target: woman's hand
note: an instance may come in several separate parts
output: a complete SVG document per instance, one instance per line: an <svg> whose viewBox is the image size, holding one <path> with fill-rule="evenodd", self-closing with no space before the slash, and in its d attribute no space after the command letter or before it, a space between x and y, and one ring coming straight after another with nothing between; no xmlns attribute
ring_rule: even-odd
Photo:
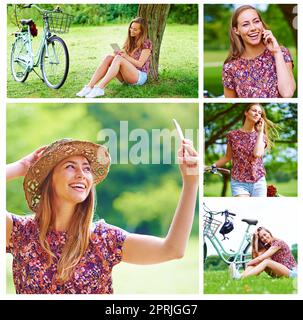
<svg viewBox="0 0 303 320"><path fill-rule="evenodd" d="M192 141L187 139L185 139L181 142L181 146L178 152L178 157L180 170L183 180L183 182L198 183L199 177L199 159L197 151L194 149Z"/></svg>
<svg viewBox="0 0 303 320"><path fill-rule="evenodd" d="M263 118L259 118L261 119L256 123L255 128L255 130L259 133L265 132L264 131L264 129L265 123Z"/></svg>
<svg viewBox="0 0 303 320"><path fill-rule="evenodd" d="M273 53L275 53L281 50L281 49L276 39L271 31L272 30L268 30L264 29L262 33L263 35L263 42L267 49L271 51Z"/></svg>

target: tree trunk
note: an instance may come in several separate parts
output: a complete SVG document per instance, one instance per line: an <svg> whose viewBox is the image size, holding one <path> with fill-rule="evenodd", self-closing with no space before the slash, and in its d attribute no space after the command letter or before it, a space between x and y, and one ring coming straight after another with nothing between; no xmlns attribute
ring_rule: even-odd
<svg viewBox="0 0 303 320"><path fill-rule="evenodd" d="M143 17L147 21L148 27L148 37L152 42L153 48L153 52L152 56L151 61L150 77L155 80L158 80L158 71L160 51L161 44L163 36L170 7L170 4L140 4L138 8L138 16Z"/></svg>

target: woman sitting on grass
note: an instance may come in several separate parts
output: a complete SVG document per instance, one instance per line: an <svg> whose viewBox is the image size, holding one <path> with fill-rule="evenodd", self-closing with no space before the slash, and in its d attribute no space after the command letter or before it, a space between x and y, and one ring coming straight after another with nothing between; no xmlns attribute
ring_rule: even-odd
<svg viewBox="0 0 303 320"><path fill-rule="evenodd" d="M254 276L258 275L264 271L272 277L282 277L297 278L297 264L294 257L291 252L288 245L282 240L273 237L270 231L262 227L259 227L253 236L252 260L248 262L247 267L241 275L233 262L230 266L230 272L233 279L242 279L250 276Z"/></svg>
<svg viewBox="0 0 303 320"><path fill-rule="evenodd" d="M144 19L140 17L138 17L131 21L129 26L127 39L124 43L123 50L116 50L113 55L107 55L97 68L88 84L84 86L84 88L76 94L79 97L93 98L105 95L104 90L107 85L112 79L117 78L122 83L126 83L132 85L142 85L146 83L150 67L150 59L152 51L152 43L147 37L147 25Z"/></svg>

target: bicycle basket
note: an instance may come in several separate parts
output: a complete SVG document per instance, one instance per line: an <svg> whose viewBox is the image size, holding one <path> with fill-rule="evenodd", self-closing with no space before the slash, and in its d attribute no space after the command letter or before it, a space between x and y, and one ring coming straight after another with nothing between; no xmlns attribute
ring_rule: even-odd
<svg viewBox="0 0 303 320"><path fill-rule="evenodd" d="M59 12L48 12L46 15L48 19L49 30L53 33L65 33L69 32L69 28L73 19L73 16L65 13Z"/></svg>
<svg viewBox="0 0 303 320"><path fill-rule="evenodd" d="M214 236L219 227L222 223L221 221L217 220L206 215L204 215L204 219L203 224L204 222L203 235L206 236L207 236L211 238Z"/></svg>

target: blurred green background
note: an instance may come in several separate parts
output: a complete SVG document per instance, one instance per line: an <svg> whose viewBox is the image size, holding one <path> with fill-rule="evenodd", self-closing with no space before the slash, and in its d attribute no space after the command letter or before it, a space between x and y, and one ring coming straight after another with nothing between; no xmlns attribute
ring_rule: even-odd
<svg viewBox="0 0 303 320"><path fill-rule="evenodd" d="M235 4L205 4L204 7L204 90L207 90L211 96L219 96L223 95L223 91L222 78L221 74L224 61L227 57L229 49L229 29L231 16L235 8ZM261 13L262 18L273 33L280 45L287 47L290 51L294 62L294 74L296 80L297 78L297 35L295 26L296 18L296 8L288 8L296 5L274 4L256 4L255 6ZM286 17L282 11L290 10L294 13ZM294 97L297 97L297 92L295 92Z"/></svg>
<svg viewBox="0 0 303 320"><path fill-rule="evenodd" d="M107 222L125 229L130 232L149 234L157 236L165 236L174 213L181 189L182 182L178 166L175 162L175 151L179 143L173 134L174 127L171 118L177 118L187 137L193 139L194 145L198 146L198 104L192 104L93 104L39 104L7 104L7 152L6 157L7 163L15 161L42 145L48 144L57 139L68 137L102 143L108 143L108 138L102 137L102 130L109 129L117 135L118 154L118 165L112 164L107 179L97 187L97 207L94 220L102 218ZM122 263L115 267L113 274L115 293L198 293L198 206L188 248L183 259L153 266L136 266ZM29 213L22 186L22 178L7 182L7 211L21 215ZM148 157L143 156L148 164L119 164L123 152L135 153L135 146L140 146L141 138L135 134L135 129L141 129L148 138ZM7 274L7 293L14 293L11 270L11 258L8 254ZM164 130L160 144L152 138L155 129ZM160 146L160 164L151 164L152 157ZM128 121L128 136L120 129L121 121ZM171 142L171 149L165 147L165 139ZM136 155L138 160L142 155L138 149ZM165 164L166 160L171 158L171 164Z"/></svg>
<svg viewBox="0 0 303 320"><path fill-rule="evenodd" d="M138 4L59 4L64 13L72 14L74 18L69 33L60 35L67 44L70 58L70 68L66 83L58 90L49 89L32 71L25 83L18 83L13 80L10 69L10 53L14 38L13 33L18 29L13 5L7 5L7 96L11 98L26 97L30 98L43 97L51 98L72 97L88 82L102 59L107 55L113 53L110 43L116 42L122 47L126 39L129 22L137 16ZM107 87L105 97L134 98L140 98L145 97L156 98L174 97L193 98L198 97L198 4L172 4L169 13L161 45L159 65L159 81L151 81L150 78L145 86L134 86L122 85L114 79ZM28 9L21 9L16 9L18 20L32 18L38 26L38 37L33 39L33 49L37 49L43 28L41 15L34 8ZM42 8L50 10L54 9L55 5L43 3ZM41 75L39 66L36 70Z"/></svg>
<svg viewBox="0 0 303 320"><path fill-rule="evenodd" d="M267 118L278 125L279 138L275 140L275 146L263 156L266 173L267 185L273 185L277 188L277 192L283 196L297 197L297 164L298 160L297 151L297 104L289 103L279 104L274 103L262 104L265 109ZM242 124L242 117L247 104L230 104L210 103L204 105L204 111L205 165L210 165L216 161L226 153L226 135L229 131L240 128ZM204 173L204 196L231 196L230 185L228 176L221 177L218 175L213 175L209 173ZM231 162L225 166L231 170Z"/></svg>

